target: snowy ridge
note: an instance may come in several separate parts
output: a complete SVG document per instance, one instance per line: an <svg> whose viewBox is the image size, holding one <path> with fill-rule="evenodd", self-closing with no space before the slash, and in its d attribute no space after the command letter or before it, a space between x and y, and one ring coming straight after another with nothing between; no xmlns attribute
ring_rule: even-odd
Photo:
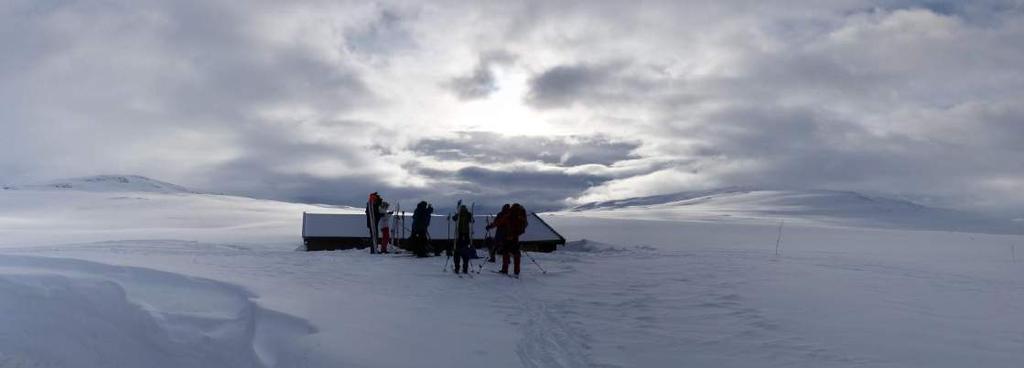
<svg viewBox="0 0 1024 368"><path fill-rule="evenodd" d="M629 198L613 200L592 202L573 207L570 211L602 210L657 205L677 202L690 201L696 201L702 198L710 198L716 195L725 195L735 193L744 193L753 191L739 187L728 187L719 189L700 191L686 191L674 193L650 196Z"/></svg>
<svg viewBox="0 0 1024 368"><path fill-rule="evenodd" d="M797 223L842 226L955 231L989 233L1021 233L1021 229L1010 220L958 210L930 207L904 200L847 191L813 190L766 190L732 187L718 190L684 192L662 195L589 203L572 208L569 212L602 217L635 218L671 220L724 221L776 221L784 220Z"/></svg>
<svg viewBox="0 0 1024 368"><path fill-rule="evenodd" d="M767 210L775 209L795 211L799 210L831 212L856 211L873 213L878 212L912 211L929 209L927 207L909 201L878 196L871 196L851 191L809 190L768 190L737 187L730 187L716 190L679 192L670 194L587 203L573 208L572 211L603 210L643 207L691 206L706 204L745 206Z"/></svg>
<svg viewBox="0 0 1024 368"><path fill-rule="evenodd" d="M161 193L199 193L185 187L137 175L97 175L91 176L54 180L41 183L23 185L3 186L4 190L70 190L92 192L138 192Z"/></svg>

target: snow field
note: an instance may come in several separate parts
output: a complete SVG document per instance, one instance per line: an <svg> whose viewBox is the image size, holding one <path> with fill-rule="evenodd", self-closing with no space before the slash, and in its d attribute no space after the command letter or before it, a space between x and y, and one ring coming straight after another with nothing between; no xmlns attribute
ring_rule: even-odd
<svg viewBox="0 0 1024 368"><path fill-rule="evenodd" d="M304 205L194 194L41 193L21 191L0 193L0 239L0 366L161 366L396 367L419 366L468 367L964 367L1016 367L1024 360L1024 262L1012 262L1010 248L1024 243L1021 236L925 231L885 230L788 224L783 229L781 257L774 254L778 223L767 217L759 222L622 220L577 213L545 216L571 243L553 254L531 253L549 272L544 276L524 255L522 280L515 280L489 272L498 266L486 264L481 274L462 278L441 270L445 257L418 259L401 254L371 255L365 251L301 252L298 231Z"/></svg>

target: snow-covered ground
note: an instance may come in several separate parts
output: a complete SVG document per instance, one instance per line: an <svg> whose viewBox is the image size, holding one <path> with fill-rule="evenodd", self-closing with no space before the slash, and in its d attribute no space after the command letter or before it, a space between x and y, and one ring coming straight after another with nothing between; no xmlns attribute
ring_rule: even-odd
<svg viewBox="0 0 1024 368"><path fill-rule="evenodd" d="M784 220L794 223L823 226L853 226L879 228L934 230L1007 234L1024 234L1024 227L1010 218L952 209L930 207L902 199L844 191L820 190L771 190L744 188L724 188L715 190L684 192L655 196L589 203L574 208L574 212L581 212L590 217L716 222L725 220L731 223L761 223Z"/></svg>
<svg viewBox="0 0 1024 368"><path fill-rule="evenodd" d="M777 257L778 223L772 216L759 221L623 219L605 212L580 211L545 215L571 243L553 254L530 254L547 270L546 274L524 257L523 279L515 280L489 272L491 263L471 279L441 271L445 258L416 259L403 254L371 255L364 251L299 252L301 211L359 211L180 191L20 188L0 191L0 367L42 366L105 367L121 366L314 367L683 367L1016 367L1024 363L1024 260L1013 262L1014 245L1024 252L1024 236L848 227L786 220Z"/></svg>

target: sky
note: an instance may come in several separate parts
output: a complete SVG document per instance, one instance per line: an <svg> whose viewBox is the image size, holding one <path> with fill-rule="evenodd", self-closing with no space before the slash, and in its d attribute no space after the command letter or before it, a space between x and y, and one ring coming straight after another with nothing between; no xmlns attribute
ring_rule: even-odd
<svg viewBox="0 0 1024 368"><path fill-rule="evenodd" d="M945 207L1024 212L1024 16L1024 0L936 1L801 0L785 1L442 1L4 0L0 12L0 183L20 183L99 174L138 174L202 190L292 201L359 205L374 190L393 200L447 202L460 198L491 204L518 201L532 208L551 209L597 201L735 186L774 189L832 189L891 195Z"/></svg>

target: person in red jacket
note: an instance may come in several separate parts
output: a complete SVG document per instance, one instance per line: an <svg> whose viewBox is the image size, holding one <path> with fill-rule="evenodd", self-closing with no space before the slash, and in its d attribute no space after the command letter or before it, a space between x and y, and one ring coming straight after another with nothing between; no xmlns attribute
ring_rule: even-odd
<svg viewBox="0 0 1024 368"><path fill-rule="evenodd" d="M392 220L392 211L389 211L390 204L387 202L381 202L380 211L381 212L378 229L380 229L380 253L385 254L389 253L387 247L391 240L391 233L390 224Z"/></svg>
<svg viewBox="0 0 1024 368"><path fill-rule="evenodd" d="M514 203L503 216L499 216L491 226L499 228L497 232L504 234L501 240L502 254L502 266L501 273L508 274L511 255L514 266L514 273L518 278L521 268L521 251L519 242L519 238L525 231L528 224L525 210L519 203Z"/></svg>

